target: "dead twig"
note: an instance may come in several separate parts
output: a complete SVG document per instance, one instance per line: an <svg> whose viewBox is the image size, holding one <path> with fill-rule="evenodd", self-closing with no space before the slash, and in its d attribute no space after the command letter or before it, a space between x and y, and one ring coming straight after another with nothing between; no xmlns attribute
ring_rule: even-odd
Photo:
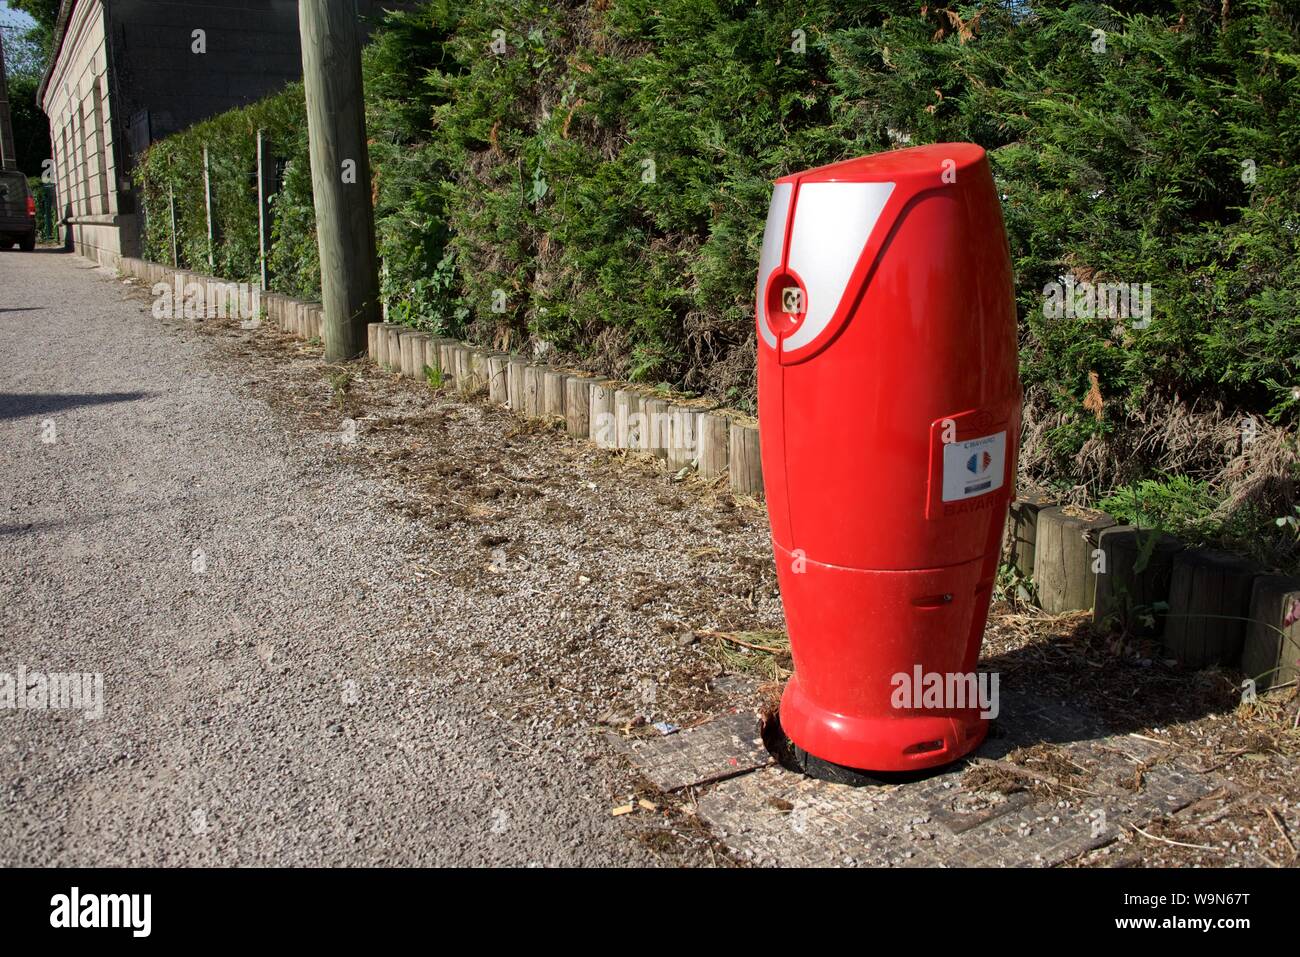
<svg viewBox="0 0 1300 957"><path fill-rule="evenodd" d="M750 643L738 638L734 634L709 630L700 630L698 634L710 637L715 637L747 649L766 654L787 654L787 649L777 646L766 646Z"/></svg>
<svg viewBox="0 0 1300 957"><path fill-rule="evenodd" d="M1293 857L1297 855L1297 849L1291 838L1287 832L1283 822L1271 806L1265 808L1266 813L1292 852Z"/></svg>
<svg viewBox="0 0 1300 957"><path fill-rule="evenodd" d="M1135 825L1130 825L1135 832L1151 840L1162 842L1173 846L1210 851L1217 851L1221 849L1211 846L1194 844L1177 841L1148 833Z"/></svg>
<svg viewBox="0 0 1300 957"><path fill-rule="evenodd" d="M1102 796L1097 792L1067 784L1054 776L1036 771L1010 762L992 759L985 759L976 761L975 766L988 766L1015 775L1022 775L1038 781L1052 787L1057 787L1094 796Z"/></svg>
<svg viewBox="0 0 1300 957"><path fill-rule="evenodd" d="M1250 748L1243 748L1232 752L1227 755L1219 762L1208 767L1198 768L1199 773L1209 773L1224 767L1240 756L1250 752Z"/></svg>

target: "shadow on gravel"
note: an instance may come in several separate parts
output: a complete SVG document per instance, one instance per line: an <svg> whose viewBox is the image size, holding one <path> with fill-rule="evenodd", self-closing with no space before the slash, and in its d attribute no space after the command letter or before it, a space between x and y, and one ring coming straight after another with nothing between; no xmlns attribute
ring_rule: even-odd
<svg viewBox="0 0 1300 957"><path fill-rule="evenodd" d="M139 515L156 513L159 504L153 503L139 507L125 508L88 514L70 515L60 518L0 523L0 538L30 534L39 536L44 533L65 530L85 531L94 526ZM198 495L187 493L176 497L169 497L166 504L170 506L218 506L232 497L216 493Z"/></svg>
<svg viewBox="0 0 1300 957"><path fill-rule="evenodd" d="M67 410L78 407L136 401L151 394L143 392L124 392L118 393L74 394L8 393L0 393L0 421Z"/></svg>
<svg viewBox="0 0 1300 957"><path fill-rule="evenodd" d="M15 307L11 308L0 308L0 314L7 313L29 312L36 311L44 311L45 307Z"/></svg>

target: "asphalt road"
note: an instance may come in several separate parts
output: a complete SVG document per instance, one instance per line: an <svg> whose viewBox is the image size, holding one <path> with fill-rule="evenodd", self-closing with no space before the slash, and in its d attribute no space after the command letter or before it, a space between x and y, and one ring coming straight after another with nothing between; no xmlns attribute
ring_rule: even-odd
<svg viewBox="0 0 1300 957"><path fill-rule="evenodd" d="M423 510L391 507L411 490L380 475L366 457L286 418L278 369L238 358L239 330L215 338L150 316L147 295L73 255L0 253L0 496L0 865L413 864L601 865L708 862L714 852L707 839L682 840L672 822L610 813L625 791L624 772L592 728L601 709L641 706L655 720L654 683L698 664L698 649L647 631L655 619L669 632L693 613L664 601L657 613L616 599L650 576L669 589L693 580L680 530L656 517L629 536L631 505L663 484L654 476L631 486L617 474L572 484L568 503L546 490L541 443L505 465L481 466L518 485L536 480L543 492L497 511L468 509L453 495ZM495 447L503 413L449 404L434 465ZM89 677L82 711L38 706L39 694L11 703L20 668L28 675L102 676L102 716L95 716L95 677ZM693 517L701 541L763 555L763 527L750 522L710 528L711 514ZM299 379L326 409L330 392L318 359L298 360ZM507 544L485 556L483 522L496 522ZM387 419L363 415L362 448L373 419L376 447ZM645 838L647 825L672 834L657 852ZM568 590L576 582L597 590L579 602ZM612 540L595 555L581 552L604 535ZM778 614L773 595L763 594L763 615ZM728 623L717 617L686 622L697 627ZM543 519L562 506L563 521Z"/></svg>

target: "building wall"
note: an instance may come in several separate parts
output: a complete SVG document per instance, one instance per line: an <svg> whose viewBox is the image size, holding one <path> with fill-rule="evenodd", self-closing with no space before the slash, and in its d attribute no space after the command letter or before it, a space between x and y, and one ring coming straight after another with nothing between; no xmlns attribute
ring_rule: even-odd
<svg viewBox="0 0 1300 957"><path fill-rule="evenodd" d="M43 107L50 119L61 209L77 251L106 265L115 264L119 256L139 256L138 212L129 174L135 159L153 142L221 112L262 99L302 76L296 0L64 0L68 28L45 85ZM411 6L389 0L358 0L357 7L366 33L386 8Z"/></svg>
<svg viewBox="0 0 1300 957"><path fill-rule="evenodd" d="M118 109L123 122L132 129L132 155L150 143L234 107L249 104L279 90L302 75L296 0L229 0L219 3L184 0L111 0L108 5Z"/></svg>
<svg viewBox="0 0 1300 957"><path fill-rule="evenodd" d="M9 103L4 56L3 33L0 31L0 169L18 169L17 163Z"/></svg>
<svg viewBox="0 0 1300 957"><path fill-rule="evenodd" d="M101 0L79 0L72 9L59 57L51 69L42 105L51 123L54 168L60 213L66 233L79 253L106 265L115 265L120 256L138 255L138 235L133 208L121 204L114 134L114 119L110 89L105 9Z"/></svg>

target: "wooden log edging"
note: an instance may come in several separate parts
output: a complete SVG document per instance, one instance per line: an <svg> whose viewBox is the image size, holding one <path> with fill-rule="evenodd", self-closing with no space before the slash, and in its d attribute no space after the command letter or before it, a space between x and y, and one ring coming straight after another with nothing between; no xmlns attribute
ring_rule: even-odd
<svg viewBox="0 0 1300 957"><path fill-rule="evenodd" d="M623 450L636 450L641 448L641 429L642 423L641 408L642 396L633 386L614 390L614 412L615 416L614 447Z"/></svg>
<svg viewBox="0 0 1300 957"><path fill-rule="evenodd" d="M306 314L307 323L304 338L317 341L323 343L324 337L324 315L322 303L307 303Z"/></svg>
<svg viewBox="0 0 1300 957"><path fill-rule="evenodd" d="M1174 537L1151 529L1141 529L1131 526L1112 526L1101 530L1098 536L1098 547L1101 553L1096 576L1094 623L1099 626L1117 624L1130 634L1145 636L1159 635L1163 629L1165 617L1163 609L1169 599L1174 558L1183 547Z"/></svg>
<svg viewBox="0 0 1300 957"><path fill-rule="evenodd" d="M399 367L401 376L411 378L422 378L425 350L424 345L425 335L417 331L410 330L399 333L400 353Z"/></svg>
<svg viewBox="0 0 1300 957"><path fill-rule="evenodd" d="M490 395L488 355L471 347L467 347L469 358L469 371L471 387L471 391L476 392L489 391Z"/></svg>
<svg viewBox="0 0 1300 957"><path fill-rule="evenodd" d="M558 369L517 356L502 355L459 342L426 340L426 355L436 350L443 383L462 391L486 391L488 400L526 417L556 422L572 437L588 439L600 447L650 455L677 469L694 467L701 477L712 479L729 473L733 491L758 498L763 495L761 460L756 423L699 401L679 402L640 386L600 379L586 373ZM400 366L403 375L415 374L412 344L401 351L403 336L378 323L372 333L374 345L368 352L377 365ZM734 456L737 466L733 475L730 464ZM404 338L415 341L409 329Z"/></svg>
<svg viewBox="0 0 1300 957"><path fill-rule="evenodd" d="M383 349L384 367L391 371L400 372L401 354L400 338L403 327L393 324L387 324L383 330L385 341Z"/></svg>
<svg viewBox="0 0 1300 957"><path fill-rule="evenodd" d="M589 438L600 448L611 449L616 447L617 418L615 410L615 382L607 381L594 381L589 388Z"/></svg>
<svg viewBox="0 0 1300 957"><path fill-rule="evenodd" d="M469 394L474 390L469 348L462 343L456 341L451 348L451 354L453 365L455 386L456 390L464 394Z"/></svg>
<svg viewBox="0 0 1300 957"><path fill-rule="evenodd" d="M1178 554L1174 561L1170 587L1169 608L1163 636L1165 652L1186 668L1197 669L1218 665L1235 666L1241 662L1256 570L1252 564L1242 558L1212 549L1188 549Z"/></svg>
<svg viewBox="0 0 1300 957"><path fill-rule="evenodd" d="M697 471L702 478L714 478L728 471L730 448L730 422L727 416L717 411L702 411L696 419L697 431L696 441L698 450Z"/></svg>
<svg viewBox="0 0 1300 957"><path fill-rule="evenodd" d="M1096 588L1098 532L1115 524L1115 520L1105 513L1071 507L1051 506L1039 510L1037 515L1035 556L1033 577L1040 607L1051 614L1093 609Z"/></svg>
<svg viewBox="0 0 1300 957"><path fill-rule="evenodd" d="M508 406L509 402L508 375L509 369L509 357L499 354L490 354L487 359L488 391L489 401L497 405Z"/></svg>
<svg viewBox="0 0 1300 957"><path fill-rule="evenodd" d="M375 361L377 366L382 370L390 369L389 354L389 332L392 327L389 323L381 322L376 330L376 350Z"/></svg>
<svg viewBox="0 0 1300 957"><path fill-rule="evenodd" d="M281 297L278 304L277 317L273 323L273 327L280 332L288 333L290 329L290 322L293 309L293 301L287 297Z"/></svg>
<svg viewBox="0 0 1300 957"><path fill-rule="evenodd" d="M641 405L641 412L643 419L641 423L641 448L646 454L666 461L668 452L673 440L671 425L672 421L667 400L651 396L644 396Z"/></svg>
<svg viewBox="0 0 1300 957"><path fill-rule="evenodd" d="M1160 635L1166 653L1186 667L1239 666L1260 690L1295 680L1300 652L1300 580L1262 573L1248 561L1203 549L1186 549L1169 537L1117 525L1105 514L1057 507L1028 492L1013 503L1007 531L1008 561L1038 585L1040 603L1050 613L1089 608L1097 625L1117 622L1130 633ZM470 393L485 393L488 401L524 415L559 423L570 436L587 439L602 447L658 457L671 469L694 468L702 479L727 478L735 494L761 496L762 478L758 433L753 421L703 400L680 400L646 388L540 364L389 323L371 323L367 330L367 353L371 361L404 377L423 379L430 368L444 386ZM309 341L322 336L321 306L265 290L259 294L267 323ZM212 276L125 256L118 265L119 274L154 283L197 283L206 290ZM1150 612L1168 602L1168 618Z"/></svg>
<svg viewBox="0 0 1300 957"><path fill-rule="evenodd" d="M1245 677L1253 681L1257 692L1296 681L1300 665L1300 579L1277 575L1261 575L1255 578L1252 589L1249 616L1242 653L1241 669Z"/></svg>
<svg viewBox="0 0 1300 957"><path fill-rule="evenodd" d="M565 373L555 370L546 370L543 374L543 391L541 409L543 417L549 420L564 421L567 427L566 410L566 402L567 398L566 385L568 377Z"/></svg>
<svg viewBox="0 0 1300 957"><path fill-rule="evenodd" d="M591 388L592 380L589 376L575 373L567 377L564 382L565 400L565 419L566 431L571 437L585 439L590 437Z"/></svg>
<svg viewBox="0 0 1300 957"><path fill-rule="evenodd" d="M517 357L511 357L507 363L507 407L518 414L523 415L525 410L525 373L528 363L524 359Z"/></svg>
<svg viewBox="0 0 1300 957"><path fill-rule="evenodd" d="M734 493L759 498L763 496L763 486L758 426L754 420L738 420L729 423L729 464L730 486Z"/></svg>
<svg viewBox="0 0 1300 957"><path fill-rule="evenodd" d="M430 334L426 339L424 345L424 367L431 371L426 374L426 382L431 386L441 387L444 382L444 373L441 356L441 346L444 339Z"/></svg>
<svg viewBox="0 0 1300 957"><path fill-rule="evenodd" d="M523 375L523 414L528 418L538 418L542 417L543 386L545 367L530 363L524 366Z"/></svg>
<svg viewBox="0 0 1300 957"><path fill-rule="evenodd" d="M446 387L453 387L456 382L457 373L456 362L456 344L454 340L442 339L438 343L439 361L439 367L442 384Z"/></svg>
<svg viewBox="0 0 1300 957"><path fill-rule="evenodd" d="M1009 510L1007 532L1008 561L1024 578L1033 578L1037 520L1039 510L1054 503L1041 494L1031 491L1013 501Z"/></svg>
<svg viewBox="0 0 1300 957"><path fill-rule="evenodd" d="M235 298L229 288L245 285L243 280L231 280L206 274L188 267L178 267L134 257L118 257L115 268L119 277L132 278L152 286L163 282L174 290L178 287L183 295L196 287L202 300L200 313L189 318L201 319L218 317L263 320L281 329L307 339L322 337L323 333L323 308L321 303L300 300L257 286L255 292L259 313L255 316L232 315L232 305L243 305L246 300Z"/></svg>
<svg viewBox="0 0 1300 957"><path fill-rule="evenodd" d="M698 423L702 411L699 407L678 402L671 405L669 410L671 433L671 441L665 458L670 468L677 470L690 467L696 462L698 454Z"/></svg>

